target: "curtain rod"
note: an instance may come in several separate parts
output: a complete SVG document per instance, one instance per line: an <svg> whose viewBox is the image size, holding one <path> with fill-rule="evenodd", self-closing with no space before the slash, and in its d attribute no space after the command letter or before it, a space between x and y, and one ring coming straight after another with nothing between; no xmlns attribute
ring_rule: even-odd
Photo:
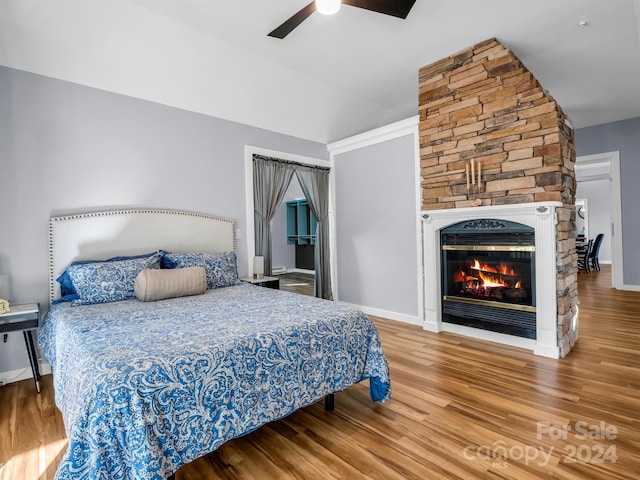
<svg viewBox="0 0 640 480"><path fill-rule="evenodd" d="M253 160L259 160L268 161L285 164L292 165L296 167L300 167L320 170L327 171L332 170L328 167L307 164L288 160L272 157L268 157L261 155L257 154L253 154Z"/></svg>

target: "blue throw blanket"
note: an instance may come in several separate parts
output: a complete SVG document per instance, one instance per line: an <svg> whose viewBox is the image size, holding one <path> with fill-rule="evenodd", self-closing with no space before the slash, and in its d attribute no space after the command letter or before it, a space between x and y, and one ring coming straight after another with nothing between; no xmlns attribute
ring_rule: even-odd
<svg viewBox="0 0 640 480"><path fill-rule="evenodd" d="M363 380L370 379L371 400L385 402L391 395L388 367L375 326L365 314L333 302L244 284L207 291L204 295L144 303L135 299L96 305L75 306L65 303L52 306L37 338L53 370L57 405L62 412L69 443L55 479L164 479L185 464L216 449L226 441L239 436Z"/></svg>

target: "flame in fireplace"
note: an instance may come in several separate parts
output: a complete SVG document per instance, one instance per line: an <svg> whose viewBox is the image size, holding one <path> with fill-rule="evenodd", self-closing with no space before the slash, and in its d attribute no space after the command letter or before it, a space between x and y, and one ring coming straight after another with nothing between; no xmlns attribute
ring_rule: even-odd
<svg viewBox="0 0 640 480"><path fill-rule="evenodd" d="M454 280L456 283L460 283L465 281L467 280L467 276L465 272L463 271L459 271L454 274Z"/></svg>
<svg viewBox="0 0 640 480"><path fill-rule="evenodd" d="M518 275L514 269L505 264L501 264L494 266L487 264L481 263L478 259L474 259L473 263L470 268L475 276L468 276L464 271L460 271L455 274L455 282L467 282L470 280L482 280L481 285L486 288L506 287L507 288L522 288L520 280L512 281L517 279ZM503 276L511 277L511 279L504 278Z"/></svg>
<svg viewBox="0 0 640 480"><path fill-rule="evenodd" d="M509 287L509 283L502 279L489 275L482 271L478 271L478 275L483 282L483 286L487 288L500 287Z"/></svg>
<svg viewBox="0 0 640 480"><path fill-rule="evenodd" d="M511 268L504 264L501 264L496 267L490 266L492 265L484 264L480 263L477 259L474 259L474 264L470 267L473 269L484 272L497 273L505 275L517 276L516 272Z"/></svg>
<svg viewBox="0 0 640 480"><path fill-rule="evenodd" d="M521 303L527 301L528 293L523 287L518 274L510 264L500 263L489 264L481 263L478 259L474 259L464 266L460 265L459 270L452 275L453 279L456 283L460 295L467 296L477 299L510 303Z"/></svg>

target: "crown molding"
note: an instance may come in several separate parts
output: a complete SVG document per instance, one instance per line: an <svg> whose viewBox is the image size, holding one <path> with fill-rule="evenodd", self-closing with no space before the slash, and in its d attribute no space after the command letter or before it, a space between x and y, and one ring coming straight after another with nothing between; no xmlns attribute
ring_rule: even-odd
<svg viewBox="0 0 640 480"><path fill-rule="evenodd" d="M327 148L332 156L340 154L403 136L417 133L417 127L419 123L419 115L414 116L373 130L372 130L328 144Z"/></svg>

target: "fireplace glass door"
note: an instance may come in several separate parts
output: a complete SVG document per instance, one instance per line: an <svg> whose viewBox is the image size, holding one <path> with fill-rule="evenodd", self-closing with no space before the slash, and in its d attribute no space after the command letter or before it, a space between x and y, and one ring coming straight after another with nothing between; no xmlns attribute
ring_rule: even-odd
<svg viewBox="0 0 640 480"><path fill-rule="evenodd" d="M514 222L491 219L480 219L455 224L441 231L442 266L442 303L443 321L528 338L536 338L535 274L535 241L533 228Z"/></svg>

